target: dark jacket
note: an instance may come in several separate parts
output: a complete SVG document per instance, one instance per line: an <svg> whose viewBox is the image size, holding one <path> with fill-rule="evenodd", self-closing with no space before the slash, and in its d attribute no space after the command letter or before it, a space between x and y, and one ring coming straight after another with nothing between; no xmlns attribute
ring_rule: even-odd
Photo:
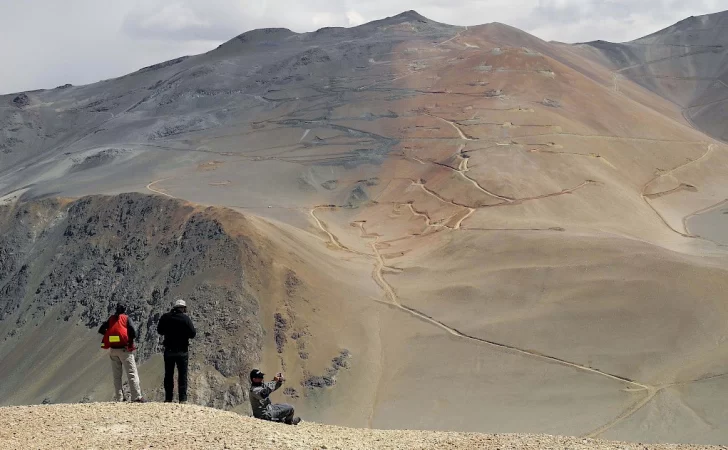
<svg viewBox="0 0 728 450"><path fill-rule="evenodd" d="M271 405L270 394L281 387L283 381L271 381L269 382L264 382L258 385L251 385L249 397L254 418L271 420Z"/></svg>
<svg viewBox="0 0 728 450"><path fill-rule="evenodd" d="M188 352L189 340L196 336L196 330L189 316L174 308L170 312L163 314L158 323L157 330L159 334L164 336L164 343L165 351L176 352Z"/></svg>
<svg viewBox="0 0 728 450"><path fill-rule="evenodd" d="M130 343L134 341L137 336L137 332L134 323L131 318L127 314L127 330L129 341ZM108 320L99 327L98 333L104 335L108 329L109 325Z"/></svg>

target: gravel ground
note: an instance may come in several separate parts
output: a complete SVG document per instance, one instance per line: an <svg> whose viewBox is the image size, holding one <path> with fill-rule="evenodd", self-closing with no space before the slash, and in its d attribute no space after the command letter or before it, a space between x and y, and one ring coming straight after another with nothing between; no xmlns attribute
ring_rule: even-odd
<svg viewBox="0 0 728 450"><path fill-rule="evenodd" d="M495 435L472 433L354 429L304 422L296 427L262 421L224 411L192 405L152 403L142 404L89 403L78 404L8 407L0 408L0 449L96 449L117 448L190 449L194 448L217 449L453 449L576 449L671 449L728 448L720 447L634 444L541 435Z"/></svg>

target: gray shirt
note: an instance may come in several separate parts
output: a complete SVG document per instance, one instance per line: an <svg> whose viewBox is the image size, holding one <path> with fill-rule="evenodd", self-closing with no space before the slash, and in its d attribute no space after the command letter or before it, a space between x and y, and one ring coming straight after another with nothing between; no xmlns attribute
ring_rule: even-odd
<svg viewBox="0 0 728 450"><path fill-rule="evenodd" d="M283 383L282 381L271 381L262 383L259 385L251 385L250 392L250 399L253 415L255 417L261 419L270 419L271 417L270 411L271 401L269 397L271 393L280 388Z"/></svg>

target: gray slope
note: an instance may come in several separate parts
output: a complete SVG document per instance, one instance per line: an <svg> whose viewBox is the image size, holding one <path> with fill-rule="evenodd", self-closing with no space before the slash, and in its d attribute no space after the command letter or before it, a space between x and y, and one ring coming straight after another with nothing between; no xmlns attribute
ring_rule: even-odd
<svg viewBox="0 0 728 450"><path fill-rule="evenodd" d="M121 77L84 86L66 87L0 96L0 196L17 189L31 187L25 198L52 194L71 195L118 192L149 181L162 170L174 170L177 164L206 159L217 156L200 144L200 136L208 136L218 129L248 129L252 120L280 107L296 107L301 118L282 124L302 132L307 126L304 120L319 119L318 125L346 133L347 129L330 127L324 122L334 108L345 105L351 92L390 75L392 48L415 34L431 40L442 40L455 34L459 28L433 22L412 11L350 29L327 28L311 33L297 34L285 29L254 30L240 35L206 54L179 58L151 66ZM343 149L351 154L321 162L327 166L345 164L349 167L380 160L393 143L376 135ZM269 153L264 146L242 142L240 147L227 146L226 151L240 155L262 149L263 156Z"/></svg>
<svg viewBox="0 0 728 450"><path fill-rule="evenodd" d="M726 104L728 100L728 11L688 18L662 30L631 42L615 43L596 41L577 45L581 47L591 47L614 72L616 76L632 80L680 106L685 117L701 130L718 139L728 140L728 130L724 125L728 112Z"/></svg>

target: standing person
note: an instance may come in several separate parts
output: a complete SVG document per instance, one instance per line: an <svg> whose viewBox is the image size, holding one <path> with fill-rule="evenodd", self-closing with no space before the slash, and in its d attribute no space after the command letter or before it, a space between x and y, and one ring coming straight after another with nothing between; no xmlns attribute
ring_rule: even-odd
<svg viewBox="0 0 728 450"><path fill-rule="evenodd" d="M132 401L141 403L145 402L141 392L140 383L133 353L135 349L134 340L137 336L136 328L131 318L126 315L126 306L118 302L115 314L102 324L98 332L103 335L102 348L109 349L115 390L115 401L124 401L125 397L122 388L122 370L126 373L132 396Z"/></svg>
<svg viewBox="0 0 728 450"><path fill-rule="evenodd" d="M264 373L257 369L250 371L250 378L251 384L249 396L254 417L265 420L280 421L290 425L297 425L301 421L300 417L294 417L294 408L289 404L271 404L270 394L281 387L285 380L282 373L278 373L271 382L264 382Z"/></svg>
<svg viewBox="0 0 728 450"><path fill-rule="evenodd" d="M187 402L188 357L189 339L196 337L196 330L190 318L186 313L186 304L184 300L179 299L174 302L172 310L161 317L157 327L158 333L164 337L164 355L165 375L164 379L165 397L165 402L173 402L174 378L174 370L176 365L178 373L178 393L179 403L183 404Z"/></svg>

